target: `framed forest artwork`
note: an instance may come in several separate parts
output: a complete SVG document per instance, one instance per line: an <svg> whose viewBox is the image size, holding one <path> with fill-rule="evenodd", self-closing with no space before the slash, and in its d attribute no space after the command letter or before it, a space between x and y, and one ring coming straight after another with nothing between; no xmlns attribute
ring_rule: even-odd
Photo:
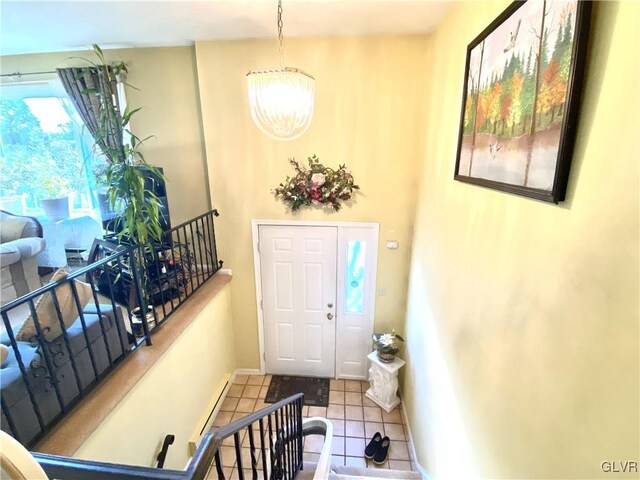
<svg viewBox="0 0 640 480"><path fill-rule="evenodd" d="M527 0L513 3L476 38L468 45L457 157L454 179L555 203L564 201L573 149L590 23L591 3L577 0Z"/></svg>

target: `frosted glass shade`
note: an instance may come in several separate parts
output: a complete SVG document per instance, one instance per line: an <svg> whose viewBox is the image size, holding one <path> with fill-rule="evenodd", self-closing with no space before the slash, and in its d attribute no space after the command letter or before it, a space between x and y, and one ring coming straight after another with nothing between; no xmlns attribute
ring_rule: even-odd
<svg viewBox="0 0 640 480"><path fill-rule="evenodd" d="M298 69L287 67L279 70L261 71L252 71L247 74L247 83L250 108L254 123L267 135L277 140L292 140L302 135L308 128L312 120L314 108L315 84L314 78Z"/></svg>

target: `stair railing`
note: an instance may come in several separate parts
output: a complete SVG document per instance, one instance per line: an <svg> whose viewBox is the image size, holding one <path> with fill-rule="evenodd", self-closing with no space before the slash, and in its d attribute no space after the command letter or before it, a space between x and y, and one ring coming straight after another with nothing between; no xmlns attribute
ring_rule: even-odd
<svg viewBox="0 0 640 480"><path fill-rule="evenodd" d="M37 453L33 454L49 477L61 480L116 480L135 479L168 480L201 480L208 478L229 479L234 469L240 480L247 478L267 480L293 480L303 466L303 436L317 434L325 436L325 444L314 478L327 478L330 459L332 428L330 420L317 418L302 420L303 394L299 393L220 428L214 429L204 435L193 456L187 469L182 471L97 462ZM231 448L234 455L229 454Z"/></svg>

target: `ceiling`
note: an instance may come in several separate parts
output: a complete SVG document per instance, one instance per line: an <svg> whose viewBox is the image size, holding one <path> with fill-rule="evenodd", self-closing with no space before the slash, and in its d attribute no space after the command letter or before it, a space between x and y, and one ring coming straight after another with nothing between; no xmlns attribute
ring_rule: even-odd
<svg viewBox="0 0 640 480"><path fill-rule="evenodd" d="M268 38L276 36L276 0L141 1L10 1L0 0L0 53L4 55L86 49L95 42L106 48L190 45L197 40L209 40L251 38ZM284 38L295 36L388 34L397 33L425 33L431 31L441 20L451 5L445 1L357 0L284 0Z"/></svg>

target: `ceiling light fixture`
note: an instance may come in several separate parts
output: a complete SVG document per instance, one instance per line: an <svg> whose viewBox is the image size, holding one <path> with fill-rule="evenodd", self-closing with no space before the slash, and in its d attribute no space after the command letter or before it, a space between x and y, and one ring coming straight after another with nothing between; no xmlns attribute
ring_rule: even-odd
<svg viewBox="0 0 640 480"><path fill-rule="evenodd" d="M284 67L282 7L282 0L279 0L277 18L280 61L280 68L271 70L251 71L247 74L248 97L253 120L260 130L272 138L278 140L292 140L301 136L308 128L312 120L314 108L315 81L312 76L296 68Z"/></svg>

